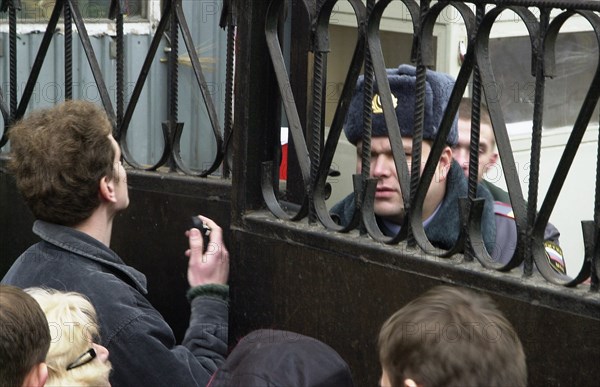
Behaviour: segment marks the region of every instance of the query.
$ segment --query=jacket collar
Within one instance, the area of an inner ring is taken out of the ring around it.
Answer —
[[[437,246],[446,249],[450,249],[458,239],[460,232],[459,197],[467,197],[468,191],[468,183],[459,164],[453,159],[447,178],[446,194],[442,203],[433,219],[425,228],[426,235],[432,241],[437,242]],[[477,197],[485,199],[484,208],[481,221],[482,223],[482,233],[485,245],[488,251],[492,251],[495,244],[496,234],[493,206],[493,198],[486,188],[479,184],[477,190]]]
[[[51,223],[40,220],[36,220],[33,226],[33,232],[43,240],[51,244],[95,262],[102,264],[120,272],[130,279],[137,289],[143,294],[147,294],[147,281],[145,275],[133,268],[126,265],[123,261],[116,253],[96,239],[84,233],[72,228]]]
[[[467,181],[459,164],[453,159],[447,178],[446,193],[443,199],[434,212],[424,223],[424,227],[425,233],[430,242],[435,246],[446,250],[451,249],[459,238],[461,230],[459,210],[459,197],[467,197],[468,192]],[[488,251],[492,251],[495,244],[496,231],[493,208],[493,199],[490,193],[480,184],[477,191],[477,197],[486,199],[482,216],[482,231],[484,242]],[[399,231],[400,225],[396,225],[377,216],[378,223],[384,234],[390,236],[395,235]]]

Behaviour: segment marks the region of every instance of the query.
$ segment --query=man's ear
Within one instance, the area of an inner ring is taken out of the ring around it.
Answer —
[[[485,171],[486,171],[490,168],[496,164],[499,156],[498,152],[493,152],[488,163],[485,166]]]
[[[116,202],[116,196],[114,184],[114,179],[110,179],[105,175],[100,181],[99,186],[99,190],[101,198],[104,201],[112,202]]]
[[[23,382],[22,387],[43,387],[45,384],[48,377],[48,371],[47,366],[45,362],[42,362],[35,365],[26,376]]]
[[[438,180],[439,182],[445,181],[448,175],[453,160],[452,149],[447,145],[443,150],[438,165],[438,169],[439,173]]]
[[[404,387],[418,387],[417,383],[412,379],[408,378],[404,380]]]

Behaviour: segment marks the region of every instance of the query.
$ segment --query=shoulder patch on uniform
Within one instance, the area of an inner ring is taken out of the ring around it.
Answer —
[[[494,201],[494,211],[496,215],[500,215],[508,218],[513,219],[515,218],[513,210],[510,204],[498,201]]]
[[[557,273],[566,275],[566,266],[564,261],[563,252],[561,248],[556,243],[549,241],[545,241],[544,244],[545,249],[547,258],[550,265]]]

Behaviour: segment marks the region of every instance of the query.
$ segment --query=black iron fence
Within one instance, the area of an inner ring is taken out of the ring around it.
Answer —
[[[145,204],[153,203],[156,192],[170,198],[202,196],[199,187],[227,205],[217,207],[226,229],[230,225],[227,238],[239,263],[232,268],[232,323],[234,336],[265,324],[295,329],[324,339],[341,352],[355,368],[369,364],[374,369],[355,371],[362,383],[374,383],[377,371],[371,356],[373,331],[390,309],[435,282],[452,282],[499,294],[516,319],[537,319],[551,309],[554,320],[567,323],[571,315],[584,330],[596,326],[600,316],[598,289],[600,266],[600,152],[588,178],[595,181],[595,197],[576,199],[593,201],[594,210],[582,223],[585,256],[581,270],[572,278],[557,274],[547,262],[543,243],[544,231],[600,97],[600,72],[595,71],[546,195],[539,197],[540,161],[545,84],[554,72],[556,56],[554,49],[564,23],[573,17],[584,18],[597,39],[596,56],[600,58],[600,3],[593,1],[500,0],[492,1],[402,1],[412,28],[411,60],[417,69],[414,149],[421,149],[423,126],[426,69],[434,64],[434,27],[441,13],[450,8],[459,13],[468,35],[464,59],[429,158],[421,174],[420,150],[413,155],[412,169],[407,165],[396,118],[387,121],[407,213],[405,224],[397,235],[385,236],[372,214],[376,180],[370,178],[369,146],[371,137],[370,104],[366,102],[361,173],[353,177],[357,217],[345,228],[333,221],[326,201],[329,191],[328,178],[356,80],[361,73],[365,75],[367,101],[376,81],[382,88],[386,83],[386,65],[380,42],[380,22],[392,0],[348,1],[356,17],[356,43],[332,121],[326,131],[324,118],[330,19],[337,1],[222,1],[220,25],[227,30],[227,70],[225,100],[212,100],[188,25],[193,15],[184,15],[181,0],[164,0],[153,40],[129,98],[125,100],[123,40],[124,0],[111,0],[109,13],[116,30],[117,99],[112,104],[76,0],[57,0],[23,91],[17,92],[17,12],[20,0],[2,0],[0,10],[8,14],[9,61],[3,61],[10,75],[8,90],[0,90],[0,108],[4,122],[0,147],[7,147],[7,135],[13,122],[24,116],[51,41],[62,15],[65,45],[65,97],[71,98],[73,26],[88,59],[103,105],[114,125],[114,131],[133,176],[132,185]],[[503,112],[491,89],[496,81],[489,52],[490,32],[501,12],[512,10],[527,27],[532,59],[531,74],[534,79],[531,155],[527,198],[522,191]],[[473,113],[468,196],[461,200],[461,236],[450,250],[435,249],[425,234],[421,218],[423,203],[446,139],[461,98],[469,86],[473,101]],[[518,243],[511,261],[502,265],[493,262],[483,245],[479,224],[483,204],[476,196],[481,102],[488,106],[517,227]],[[162,123],[164,150],[158,162],[148,166],[133,159],[127,132],[150,67],[162,38],[169,38],[168,120]],[[189,54],[197,88],[201,91],[218,151],[211,164],[200,171],[188,167],[180,156],[182,132],[191,129],[178,120],[178,77],[179,33]],[[291,136],[287,187],[279,179],[281,117],[285,119]],[[396,279],[415,281],[414,286],[400,285],[402,296],[364,295],[350,291],[350,282],[381,292],[384,283],[395,287]],[[589,369],[581,380],[564,367],[549,375],[541,364],[531,380],[548,382],[550,377],[573,381],[594,380],[594,369]],[[361,307],[370,315],[349,323],[357,342],[346,343],[341,335],[342,318],[354,318],[351,305]],[[166,271],[150,264],[156,257],[142,263],[150,277],[162,278]],[[580,346],[579,358],[596,352],[597,337]],[[328,284],[331,276],[344,279],[347,293],[343,294]],[[117,238],[117,247],[132,253],[135,249],[125,236]],[[541,310],[522,315],[515,311],[534,302]],[[548,349],[537,341],[530,347],[538,355]],[[392,101],[382,94],[383,111],[391,111]],[[167,319],[179,320],[180,311],[168,310]],[[3,199],[4,214],[16,195]],[[224,116],[219,118],[214,106],[224,104]],[[304,295],[288,287],[309,286]],[[300,309],[303,323],[291,322]],[[217,175],[219,180],[213,186],[207,177]],[[523,264],[523,276],[511,270]],[[133,225],[133,218],[120,223]]]
[[[381,18],[392,1],[349,1],[355,13],[358,27],[356,46],[327,138],[323,141],[327,58],[329,50],[329,21],[336,1],[323,1],[311,12],[310,49],[314,57],[310,64],[313,80],[307,85],[311,103],[308,109],[309,120],[303,123],[300,117],[307,112],[299,110],[293,94],[280,43],[281,15],[286,2],[274,0],[270,4],[266,18],[266,36],[269,53],[293,141],[297,165],[300,171],[302,204],[295,213],[284,211],[285,204],[278,200],[277,159],[263,162],[261,179],[265,203],[274,215],[282,219],[298,221],[307,217],[310,224],[319,223],[328,230],[346,232],[357,227],[362,222],[371,238],[389,244],[405,242],[410,246],[418,245],[427,254],[448,257],[459,251],[465,251],[465,261],[476,259],[485,267],[504,271],[524,264],[524,276],[531,276],[535,265],[546,280],[559,285],[574,286],[591,277],[591,291],[598,291],[598,231],[600,186],[597,178],[593,213],[582,225],[586,256],[580,272],[573,278],[562,276],[550,268],[543,246],[544,232],[580,143],[596,107],[598,98],[597,72],[588,90],[546,196],[538,199],[545,81],[554,76],[556,41],[562,27],[569,18],[579,16],[587,20],[598,40],[598,4],[592,2],[515,1],[429,2],[404,1],[413,27],[412,61],[417,65],[417,91],[413,149],[421,149],[425,95],[425,69],[435,64],[433,28],[441,14],[452,7],[460,14],[468,33],[468,42],[464,59],[438,137],[422,175],[418,169],[421,164],[419,151],[413,156],[412,171],[407,165],[397,123],[393,115],[388,122],[394,157],[407,206],[408,222],[397,235],[389,237],[381,231],[373,215],[373,205],[376,180],[369,177],[370,115],[373,81],[386,85],[386,67],[379,37]],[[526,26],[531,44],[532,66],[531,71],[535,81],[533,103],[531,155],[528,194],[526,198],[522,192],[502,110],[494,91],[496,82],[488,48],[492,26],[502,12],[512,10]],[[439,158],[461,98],[470,83],[472,85],[473,107],[473,126],[470,158],[469,195],[464,200],[463,233],[454,247],[447,252],[434,248],[425,235],[422,222],[422,206]],[[493,263],[487,251],[476,247],[484,245],[479,227],[482,204],[476,197],[479,143],[480,103],[484,99],[489,109],[518,230],[518,245],[511,261],[503,265]],[[364,64],[365,91],[363,152],[361,174],[354,177],[357,216],[349,226],[343,227],[334,222],[325,201],[328,194],[327,179],[357,78]],[[390,93],[381,93],[384,112],[393,109]],[[600,169],[600,157],[596,164],[596,175]]]
[[[393,151],[407,208],[408,222],[399,235],[388,237],[381,232],[372,211],[376,180],[369,178],[370,106],[366,103],[362,173],[354,178],[358,217],[345,228],[333,221],[325,201],[328,195],[327,179],[355,84],[364,64],[367,99],[373,92],[373,82],[386,83],[385,64],[379,37],[381,18],[392,1],[349,1],[358,22],[356,46],[327,138],[323,139],[327,57],[329,50],[329,21],[337,1],[322,1],[311,9],[309,5],[295,6],[294,13],[304,10],[309,16],[312,81],[292,87],[282,48],[283,13],[289,9],[284,0],[273,0],[266,11],[265,37],[293,147],[291,166],[298,170],[301,183],[296,185],[299,208],[292,214],[280,200],[278,175],[280,156],[275,138],[271,142],[273,158],[254,167],[261,168],[261,185],[265,204],[276,217],[297,222],[307,216],[310,224],[320,223],[327,229],[345,233],[363,223],[371,238],[391,245],[405,241],[410,246],[418,245],[425,253],[447,257],[464,250],[466,260],[476,259],[485,267],[504,271],[524,264],[526,276],[532,276],[534,263],[546,280],[560,285],[575,286],[591,277],[591,290],[598,290],[597,266],[600,212],[600,179],[596,179],[596,195],[593,214],[582,223],[586,256],[580,272],[575,278],[566,278],[550,268],[543,245],[543,233],[598,100],[598,72],[594,76],[547,194],[544,198],[538,198],[539,170],[545,81],[554,75],[555,44],[561,28],[570,17],[579,16],[586,19],[600,42],[598,4],[591,2],[521,1],[422,2],[404,1],[413,27],[412,61],[417,66],[418,88],[413,149],[421,149],[424,111],[425,69],[435,63],[433,27],[443,11],[451,6],[460,14],[468,34],[466,53],[438,137],[442,139],[433,145],[431,160],[438,159],[460,100],[472,76],[473,126],[470,162],[469,195],[464,200],[463,233],[454,247],[447,252],[434,248],[427,239],[421,221],[421,208],[436,167],[431,161],[420,174],[420,152],[416,152],[410,172],[403,151],[396,146]],[[55,30],[61,16],[64,23],[65,59],[65,98],[72,98],[72,30],[75,26],[99,90],[101,101],[113,123],[127,163],[133,168],[154,171],[166,165],[171,172],[180,171],[188,175],[207,176],[219,168],[229,148],[233,123],[234,59],[236,20],[239,16],[234,0],[222,3],[221,26],[228,30],[226,92],[224,118],[219,120],[180,1],[165,1],[155,34],[129,99],[125,101],[123,38],[125,2],[112,0],[109,15],[116,23],[116,103],[113,107],[77,1],[60,0],[56,3],[22,95],[17,94],[17,12],[21,6],[19,0],[3,0],[1,9],[9,14],[9,66],[10,78],[7,102],[0,92],[0,107],[4,121],[4,130],[0,145],[5,146],[10,125],[25,113]],[[535,78],[535,87],[528,197],[523,196],[501,107],[491,88],[496,84],[488,50],[491,28],[504,10],[511,10],[527,25],[532,51],[532,74]],[[478,225],[482,203],[476,198],[480,107],[483,98],[489,108],[518,231],[518,245],[512,260],[504,265],[494,263],[485,249],[475,247],[484,245]],[[168,121],[162,123],[164,150],[158,161],[150,166],[139,164],[131,154],[127,132],[150,66],[161,41],[165,36],[169,38],[168,72],[169,76]],[[192,171],[181,158],[180,146],[184,123],[178,121],[178,80],[179,32],[187,49],[197,84],[207,111],[217,150],[212,164],[202,171]],[[299,110],[293,89],[304,88],[298,97],[310,96],[311,105]],[[389,122],[391,143],[398,145],[399,133],[397,123]],[[382,98],[383,107],[392,106],[390,98]],[[223,177],[229,177],[229,165],[223,165]],[[243,39],[238,39],[237,50],[244,50]],[[234,105],[252,102],[237,98]],[[300,55],[292,40],[291,49]],[[308,114],[310,121],[300,119]],[[244,70],[243,62],[237,68]]]
[[[113,105],[107,85],[87,31],[86,23],[76,0],[57,0],[47,23],[46,29],[32,68],[21,93],[17,90],[22,80],[16,79],[19,68],[17,46],[17,14],[21,7],[21,0],[2,0],[0,11],[8,13],[9,39],[8,67],[10,72],[8,93],[0,92],[0,107],[4,121],[4,128],[0,146],[5,146],[10,124],[24,115],[29,105],[52,40],[61,38],[55,31],[61,19],[64,24],[64,96],[68,99],[73,98],[73,46],[77,42],[72,38],[75,27],[98,89],[100,100],[113,124],[115,137],[121,145],[125,161],[135,169],[154,171],[161,167],[168,167],[170,171],[181,171],[188,175],[206,176],[218,169],[221,165],[225,148],[223,138],[229,139],[231,128],[231,118],[233,70],[233,35],[235,30],[225,9],[221,20],[222,26],[230,31],[228,41],[229,72],[226,91],[227,107],[224,124],[219,119],[200,62],[187,20],[182,8],[182,1],[165,1],[153,39],[130,94],[124,81],[125,76],[124,33],[125,14],[128,10],[126,1],[114,0],[107,4],[109,17],[114,22],[116,34],[114,39],[116,48],[116,101]],[[167,104],[168,108],[168,120],[162,123],[164,150],[158,161],[152,165],[144,165],[138,162],[131,153],[127,134],[151,66],[163,39],[169,40],[168,66],[169,80]],[[200,90],[216,145],[217,152],[212,163],[201,171],[194,171],[182,160],[180,152],[183,123],[178,122],[178,108],[179,84],[178,69],[180,62],[179,36],[180,32],[187,50],[197,86]],[[32,23],[29,19],[23,23]],[[3,100],[8,95],[8,101]],[[127,93],[129,98],[124,100]]]

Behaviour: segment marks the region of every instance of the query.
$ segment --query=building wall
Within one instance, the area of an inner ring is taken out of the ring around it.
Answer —
[[[167,59],[170,43],[163,37],[151,67],[128,130],[128,145],[137,163],[152,165],[161,158],[163,148],[163,137],[161,125],[168,118]],[[212,1],[186,1],[182,2],[192,37],[206,79],[209,97],[216,101],[217,114],[222,122],[225,93],[225,32],[218,25],[221,9],[220,5]],[[179,60],[182,65],[179,71],[179,121],[185,123],[181,144],[182,157],[189,166],[198,169],[205,169],[207,163],[212,163],[216,150],[216,141],[206,141],[212,134],[203,98],[194,75],[183,39],[179,32]],[[65,99],[64,72],[64,26],[59,22],[34,90],[28,109],[53,105]],[[125,67],[125,104],[128,104],[143,63],[150,46],[160,13],[154,5],[150,3],[148,19],[125,24],[124,61]],[[116,47],[114,38],[116,34],[114,22],[106,21],[85,24],[113,105],[116,103]],[[43,38],[46,25],[44,20],[36,19],[18,24],[17,63],[18,99],[20,99]],[[73,98],[101,102],[96,84],[77,33],[73,33]],[[2,18],[0,22],[0,86],[4,100],[8,105],[10,72],[8,27]],[[4,130],[4,122],[0,120],[0,130]]]

